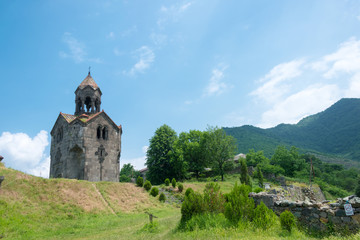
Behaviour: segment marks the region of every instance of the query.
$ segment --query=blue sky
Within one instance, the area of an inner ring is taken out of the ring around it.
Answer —
[[[281,123],[295,123],[304,117],[324,110],[343,97],[360,97],[360,2],[354,0],[262,1],[215,0],[159,1],[65,1],[29,1],[5,0],[0,2],[0,70],[1,76],[0,155],[4,156],[6,166],[40,176],[48,177],[50,132],[59,112],[74,114],[75,107],[75,90],[87,74],[89,65],[93,77],[102,90],[102,107],[115,122],[123,126],[121,165],[130,162],[138,169],[143,168],[146,148],[156,129],[163,124],[168,124],[178,133],[192,129],[206,130],[207,126],[239,126],[247,124],[269,128]]]

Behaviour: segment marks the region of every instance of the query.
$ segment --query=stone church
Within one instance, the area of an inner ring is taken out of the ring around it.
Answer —
[[[122,126],[117,126],[114,122],[101,108],[101,100],[102,92],[94,80],[91,76],[89,71],[87,76],[78,87],[75,92],[75,111],[74,115],[70,114],[60,113],[51,132],[51,147],[50,154],[51,158],[50,169],[50,178],[68,178],[92,181],[109,181],[118,182],[119,178]]]

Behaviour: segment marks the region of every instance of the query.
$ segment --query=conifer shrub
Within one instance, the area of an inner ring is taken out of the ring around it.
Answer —
[[[169,178],[166,178],[165,181],[165,185],[168,186],[170,185],[170,181]]]
[[[143,187],[144,181],[142,177],[140,176],[139,175],[136,181],[136,185],[139,187]]]
[[[152,187],[150,192],[150,196],[151,194],[154,198],[155,197],[159,194],[159,189],[156,187]]]
[[[266,205],[261,201],[261,203],[256,207],[254,211],[253,222],[255,226],[259,228],[266,229],[272,226],[276,221],[276,216],[274,212],[270,209],[268,209]]]
[[[286,210],[280,214],[280,219],[281,227],[286,230],[290,232],[295,225],[295,218],[293,214],[290,211]]]
[[[206,212],[205,211],[205,206],[203,198],[201,194],[196,192],[192,192],[194,193],[190,193],[187,197],[186,195],[181,207],[181,217],[180,226],[184,227],[186,222],[192,218],[192,216]]]
[[[143,186],[146,190],[147,191],[149,191],[152,187],[152,185],[150,181],[148,180],[146,180]]]
[[[220,213],[224,212],[225,197],[223,195],[220,190],[220,188],[219,184],[215,183],[210,183],[205,186],[203,197],[204,195],[204,202],[206,207],[206,211],[212,213]]]
[[[358,178],[358,183],[355,191],[355,195],[358,197],[360,197],[360,178]]]
[[[182,183],[178,183],[178,188],[179,192],[182,192],[184,187],[183,188],[183,184]]]
[[[176,179],[174,177],[171,182],[174,189],[176,186]]]
[[[159,196],[159,201],[161,202],[165,202],[166,198],[165,194],[162,192]]]
[[[189,196],[190,193],[194,193],[194,190],[191,188],[187,188],[187,190],[185,192],[185,196]]]
[[[251,221],[253,218],[255,204],[253,199],[248,197],[251,190],[250,186],[243,184],[239,186],[236,182],[235,185],[231,192],[226,195],[227,202],[225,204],[225,209],[224,214],[227,219],[234,224],[238,223],[240,219],[246,221]]]

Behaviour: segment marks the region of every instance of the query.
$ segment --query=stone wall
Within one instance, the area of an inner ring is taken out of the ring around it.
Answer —
[[[342,199],[338,199],[336,203],[329,203],[329,201],[316,202],[304,201],[292,201],[284,199],[279,199],[279,195],[262,192],[260,193],[250,193],[249,197],[253,198],[256,205],[262,201],[268,208],[273,210],[279,216],[283,211],[288,210],[292,212],[297,219],[298,223],[310,231],[316,231],[325,232],[330,231],[332,227],[335,231],[339,231],[343,230],[353,232],[357,232],[360,227],[360,198],[352,196]],[[344,205],[347,202],[352,205],[354,212],[354,216],[346,216]]]

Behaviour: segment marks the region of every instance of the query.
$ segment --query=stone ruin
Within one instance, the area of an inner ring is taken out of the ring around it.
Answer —
[[[251,193],[248,196],[253,198],[257,206],[262,201],[268,208],[273,210],[279,216],[283,211],[287,210],[293,213],[293,215],[297,218],[298,224],[311,232],[328,232],[332,230],[339,231],[357,232],[360,227],[360,198],[353,195],[345,198],[339,198],[335,203],[331,203],[321,196],[322,194],[317,194],[312,189],[306,188],[300,188],[304,195],[298,195],[298,199],[289,199],[289,191],[287,192],[288,196],[281,191],[283,190],[270,190],[269,192]],[[353,209],[354,215],[350,216],[347,216],[343,206],[347,203],[351,203]],[[288,187],[292,191],[298,191],[299,189]]]

